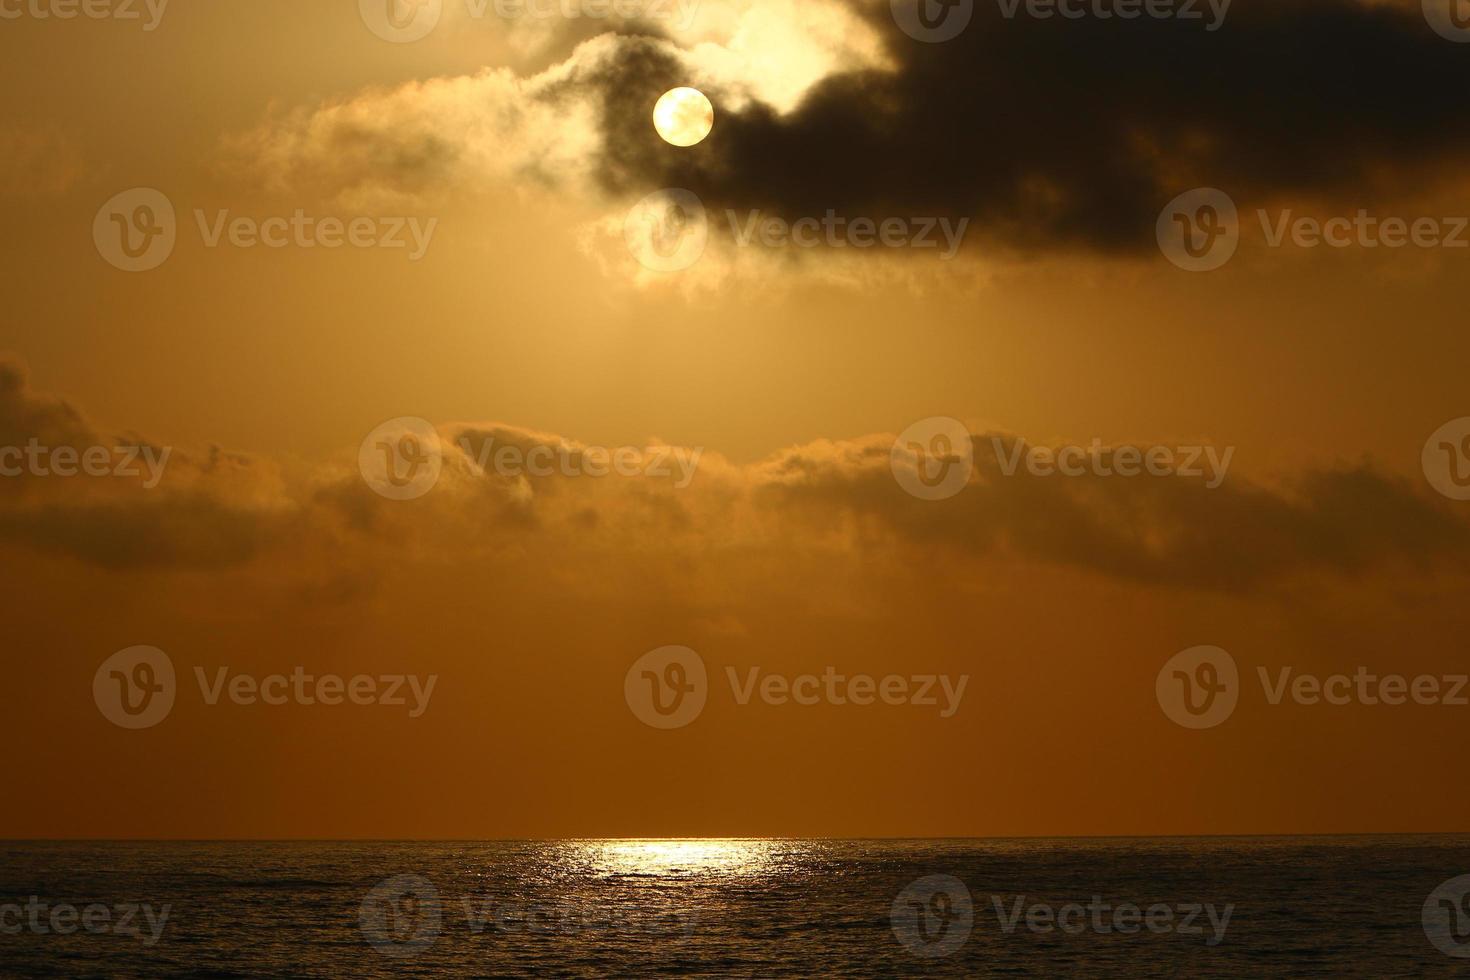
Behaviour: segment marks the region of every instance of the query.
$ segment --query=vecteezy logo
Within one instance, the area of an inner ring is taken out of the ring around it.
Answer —
[[[385,880],[374,887],[361,904],[359,916],[359,927],[367,942],[384,955],[396,959],[408,959],[421,953],[436,941],[441,931],[443,911],[438,891],[429,880],[417,875],[402,875]]]
[[[1156,237],[1162,253],[1177,267],[1193,272],[1205,272],[1220,268],[1232,258],[1238,248],[1240,232],[1237,208],[1233,200],[1224,192],[1214,188],[1196,188],[1177,197],[1162,210],[1156,225]]]
[[[624,220],[624,236],[627,247],[640,264],[653,271],[663,273],[680,271],[690,267],[701,258],[708,244],[709,224],[706,210],[697,195],[684,189],[665,189],[650,194],[633,206]]]
[[[1444,882],[1431,893],[1422,908],[1422,922],[1425,933],[1431,943],[1445,955],[1457,958],[1470,958],[1470,875],[1463,875]]]
[[[404,417],[387,421],[368,435],[359,449],[359,470],[371,490],[388,499],[402,501],[418,499],[432,490],[442,474],[443,460],[442,443],[433,425],[422,418]]]
[[[974,473],[974,453],[973,438],[965,424],[952,418],[936,417],[920,421],[903,432],[895,442],[890,455],[890,466],[896,480],[905,491],[921,500],[936,501],[952,498],[965,489]]]
[[[958,37],[968,26],[974,14],[974,0],[891,0],[891,7],[894,20],[903,32],[915,40],[926,43],[942,43]]]
[[[1442,37],[1457,43],[1470,43],[1470,0],[1423,0],[1423,9],[1424,15],[1431,28]]]
[[[146,272],[157,268],[169,258],[175,247],[177,236],[176,215],[171,201],[159,191],[148,188],[136,188],[117,194],[103,205],[94,218],[93,232],[94,242],[99,253],[108,263],[121,270],[129,272]]]
[[[1442,495],[1460,501],[1470,500],[1470,416],[1450,421],[1435,432],[1425,444],[1422,455],[1423,470],[1430,484]]]
[[[359,0],[360,15],[368,28],[381,39],[396,43],[407,43],[417,41],[427,36],[438,24],[443,12],[443,0]]]
[[[1218,727],[1232,715],[1238,703],[1240,692],[1238,669],[1234,660],[1226,650],[1212,646],[1199,646],[1176,654],[1160,671],[1156,680],[1156,694],[1160,707],[1171,720],[1183,727],[1197,730]]]
[[[892,929],[899,942],[916,955],[925,958],[939,958],[952,955],[966,943],[973,929],[974,917],[972,896],[965,883],[949,875],[933,875],[916,881],[903,890],[893,902],[890,915]]]
[[[699,717],[705,706],[708,694],[707,672],[703,660],[694,650],[680,646],[668,646],[649,652],[638,659],[626,673],[624,691],[626,703],[639,720],[653,728],[668,730],[683,728]]]
[[[98,668],[93,679],[93,697],[98,709],[110,722],[125,729],[138,730],[154,727],[163,721],[171,712],[176,697],[176,684],[174,668],[170,659],[162,650],[148,646],[136,646],[115,653]]]

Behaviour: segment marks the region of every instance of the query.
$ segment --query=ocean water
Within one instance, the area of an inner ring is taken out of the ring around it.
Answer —
[[[0,843],[0,977],[384,977],[581,976],[904,977],[908,976],[1305,977],[1450,975],[1470,971],[1469,837],[971,841],[694,840],[438,843]]]

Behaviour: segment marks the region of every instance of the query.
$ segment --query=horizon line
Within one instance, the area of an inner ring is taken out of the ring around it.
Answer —
[[[931,843],[944,842],[1096,841],[1263,840],[1299,840],[1438,837],[1470,836],[1470,830],[1454,831],[1317,832],[1309,833],[1257,833],[1117,835],[929,836],[916,837],[900,836],[705,836],[513,837],[461,838],[449,837],[398,838],[380,837],[197,837],[34,837],[0,838],[0,844],[77,843],[195,843],[414,844],[570,843],[575,842],[703,841],[788,841],[848,843],[875,842]]]

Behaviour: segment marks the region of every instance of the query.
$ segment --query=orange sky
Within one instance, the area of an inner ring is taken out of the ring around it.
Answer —
[[[1470,707],[1267,705],[1254,671],[1464,673],[1466,506],[1434,493],[1420,464],[1428,435],[1469,411],[1462,252],[1271,249],[1247,226],[1238,258],[1207,276],[1181,272],[1156,252],[1105,255],[1075,247],[1022,256],[975,248],[958,257],[764,256],[717,248],[691,276],[649,277],[620,249],[625,200],[597,189],[587,119],[574,108],[544,119],[515,100],[578,58],[565,35],[451,16],[424,42],[389,45],[368,32],[352,6],[260,0],[247,5],[177,4],[153,33],[110,21],[0,23],[0,79],[16,94],[0,112],[1,445],[111,445],[116,438],[174,449],[167,476],[155,490],[126,479],[0,478],[0,548],[7,568],[4,715],[20,742],[3,779],[0,837],[389,837],[1082,835],[1460,830],[1465,792],[1444,768]],[[467,428],[530,444],[700,448],[703,462],[689,487],[638,477],[519,479],[478,473],[451,447],[439,485],[414,502],[380,498],[358,473],[358,446],[385,418],[427,418],[448,442]],[[824,74],[882,64],[881,45],[823,2],[783,19],[765,3],[729,0],[674,36],[702,84],[755,86],[753,98],[792,103]],[[1034,443],[1234,446],[1228,481],[1213,491],[1192,480],[1004,477],[990,453],[992,435]],[[963,707],[948,720],[915,706],[738,706],[723,685],[726,666],[770,672],[969,675]],[[287,216],[298,207],[314,215],[413,215],[439,222],[421,262],[391,250],[205,247],[192,212]],[[319,673],[438,675],[423,717],[384,707],[206,705],[193,683],[194,667],[266,675],[300,666]],[[1249,678],[1240,709],[1221,729],[1185,732],[1159,711],[1153,682],[1169,657],[1200,643],[1229,649]],[[709,707],[689,728],[663,733],[641,724],[623,700],[624,673],[643,653],[673,643],[699,651],[716,679]],[[889,470],[895,435],[933,415],[961,419],[976,436],[976,481],[955,499],[931,504],[905,494]],[[170,718],[146,732],[112,726],[91,699],[93,672],[114,652],[143,643],[166,651],[185,680]],[[105,263],[90,234],[97,209],[120,190],[158,188],[179,211],[179,244],[162,268],[130,275]],[[1327,216],[1369,204],[1384,214],[1466,214],[1470,198],[1453,186],[1392,180],[1357,201],[1307,194],[1241,202]],[[467,134],[444,165],[396,182],[376,177],[406,162],[343,151],[388,126]],[[506,134],[480,120],[509,106],[526,108]],[[558,183],[525,174],[551,159]]]

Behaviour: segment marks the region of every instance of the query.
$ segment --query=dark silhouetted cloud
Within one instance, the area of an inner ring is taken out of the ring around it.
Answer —
[[[822,215],[972,217],[980,237],[1023,248],[1085,247],[1112,251],[1151,245],[1155,220],[1164,204],[1185,189],[1215,185],[1242,199],[1296,193],[1341,195],[1384,173],[1427,174],[1464,156],[1470,139],[1470,110],[1463,96],[1470,82],[1470,50],[1436,36],[1414,6],[1368,6],[1349,0],[1238,0],[1219,30],[1176,19],[1121,20],[1003,17],[997,3],[977,3],[974,21],[960,37],[942,44],[917,43],[896,28],[886,3],[862,7],[886,40],[893,70],[867,69],[830,76],[812,89],[796,111],[783,115],[756,100],[734,110],[716,91],[719,119],[711,139],[689,151],[664,146],[648,124],[648,107],[680,74],[667,50],[647,39],[627,39],[599,77],[606,107],[601,183],[617,196],[670,187],[688,188],[713,208],[758,209],[788,218]]]

